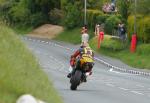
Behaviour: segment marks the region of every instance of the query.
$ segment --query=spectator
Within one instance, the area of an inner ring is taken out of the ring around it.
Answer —
[[[85,29],[83,34],[82,35],[81,39],[82,39],[81,45],[86,44],[84,43],[88,43],[89,39],[89,34],[87,33],[87,29]]]
[[[118,31],[120,39],[124,41],[126,38],[126,30],[124,24],[122,22],[118,24]]]
[[[111,11],[115,11],[115,4],[113,3],[111,3]]]
[[[95,29],[95,36],[98,36],[100,31],[100,25],[98,24],[96,24]]]
[[[117,12],[117,9],[115,5],[115,1],[112,1],[112,3],[105,3],[102,8],[103,12],[106,13]]]

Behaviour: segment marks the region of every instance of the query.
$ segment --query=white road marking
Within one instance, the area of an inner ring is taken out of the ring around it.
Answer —
[[[108,83],[106,85],[111,87],[115,87],[115,85]]]
[[[143,88],[145,86],[141,85],[139,85],[139,84],[135,86]]]
[[[113,68],[109,68],[111,69],[108,71],[112,72],[113,70]]]
[[[29,38],[28,40],[33,40]]]
[[[37,40],[37,42],[40,42],[42,40]]]
[[[119,89],[127,91],[128,89],[129,91],[129,89],[121,87],[118,87]]]
[[[34,39],[31,40],[34,42],[36,42],[36,40]]]
[[[130,92],[135,94],[144,95],[144,94],[137,91],[130,91]]]
[[[112,67],[109,71],[115,73],[120,74],[124,74],[126,73],[116,72],[118,71],[113,71]]]

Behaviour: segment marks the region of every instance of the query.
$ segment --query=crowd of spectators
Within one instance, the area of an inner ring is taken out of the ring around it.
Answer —
[[[105,3],[102,8],[103,12],[106,13],[117,12],[117,8],[116,8],[114,3]]]

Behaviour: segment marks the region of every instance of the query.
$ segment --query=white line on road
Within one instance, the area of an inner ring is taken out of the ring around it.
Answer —
[[[41,42],[41,40],[37,40],[37,42]]]
[[[144,94],[137,91],[130,91],[130,92],[135,94],[144,95]]]
[[[141,85],[139,85],[139,84],[135,86],[143,88],[145,86]]]
[[[118,87],[119,89],[127,91],[128,89],[129,91],[129,89],[121,87]]]
[[[124,74],[126,73],[116,72],[118,71],[113,71],[113,67],[112,69],[111,67],[109,71],[115,73],[120,74]]]
[[[115,85],[108,83],[106,85],[111,87],[115,87]]]

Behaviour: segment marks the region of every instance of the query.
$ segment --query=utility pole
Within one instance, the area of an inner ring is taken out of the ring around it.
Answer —
[[[86,18],[86,13],[87,5],[86,7],[87,1],[88,0],[85,0],[84,3],[84,25],[88,24],[87,23]]]
[[[134,3],[134,34],[136,34],[136,10],[137,4],[137,0],[135,0]]]
[[[136,12],[137,0],[134,0],[134,6],[135,4],[134,9],[134,33],[132,34],[131,45],[130,50],[133,54],[136,50],[137,40],[137,36],[136,23]]]

